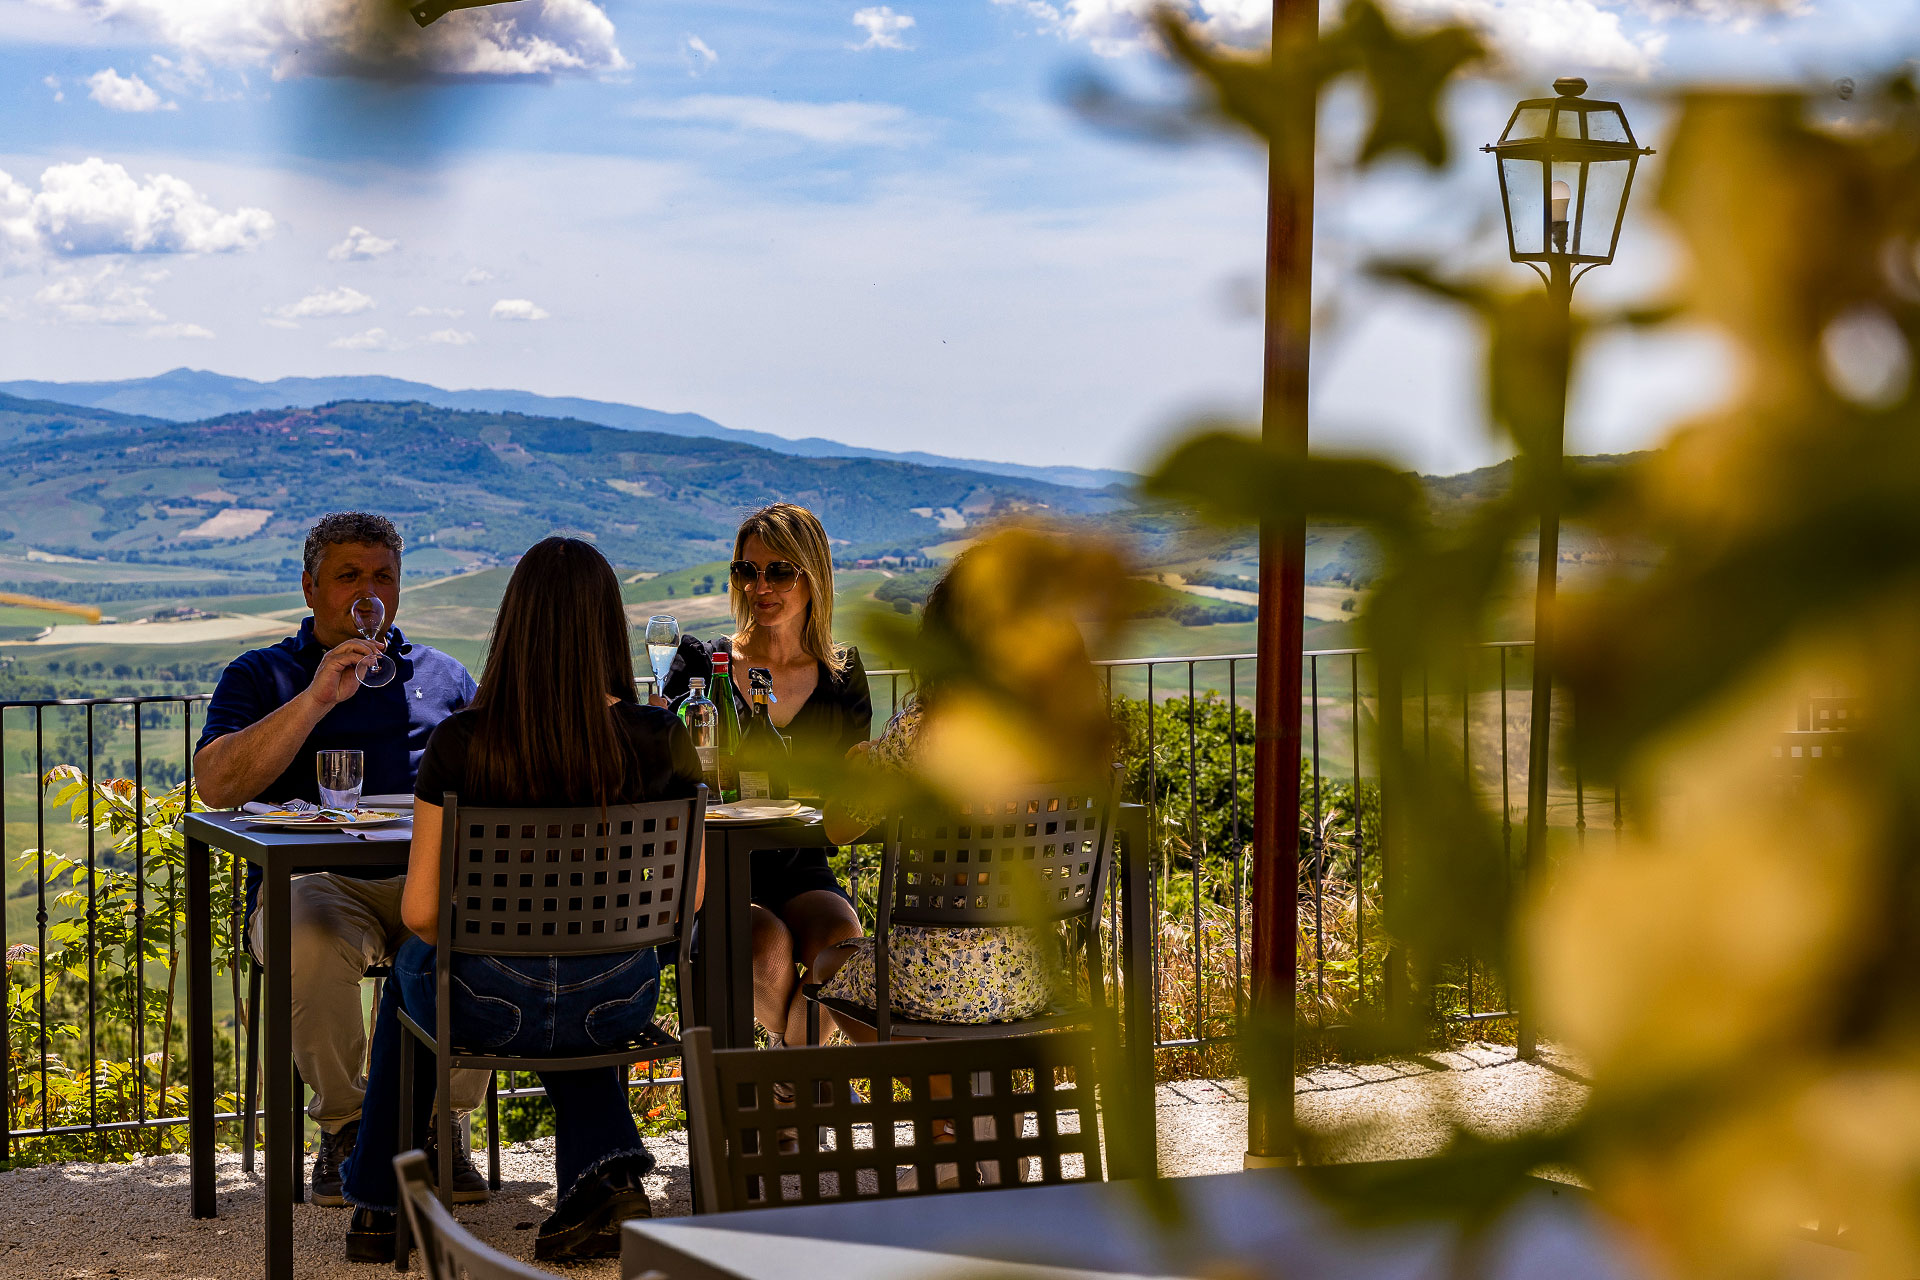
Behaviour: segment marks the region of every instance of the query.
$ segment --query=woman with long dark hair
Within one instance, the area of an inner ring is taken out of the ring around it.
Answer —
[[[749,667],[770,669],[775,699],[769,714],[789,740],[796,757],[836,761],[871,733],[872,709],[867,677],[856,649],[835,641],[832,628],[834,589],[831,547],[820,521],[810,510],[790,503],[775,503],[750,514],[738,528],[729,578],[735,632],[708,642],[685,637],[663,690],[669,697],[685,693],[690,677],[711,677],[713,653],[728,651],[737,698],[744,690]],[[863,932],[850,898],[829,868],[825,849],[757,851],[749,862],[756,1016],[774,1044],[804,1042],[806,1002],[800,993],[820,953]]]
[[[444,887],[440,883],[442,797],[449,791],[473,806],[604,806],[689,797],[699,788],[699,762],[686,731],[667,711],[638,704],[619,583],[604,557],[586,541],[554,537],[525,553],[505,589],[476,698],[435,730],[421,761],[402,918],[414,935],[399,947],[381,1002],[358,1141],[344,1168],[343,1191],[355,1210],[346,1240],[350,1260],[391,1261],[399,1196],[392,1168],[398,1136],[400,1036],[397,1008],[426,1026],[434,1020],[436,936]],[[457,1041],[478,1050],[537,1055],[585,1052],[632,1041],[651,1021],[658,992],[659,963],[651,948],[624,953],[571,956],[453,956],[451,1025]],[[654,1166],[628,1110],[624,1072],[611,1068],[540,1074],[555,1112],[558,1209],[538,1230],[536,1256],[563,1259],[616,1254],[619,1221],[651,1213],[640,1178]],[[423,1048],[416,1065],[414,1115],[422,1135],[432,1108],[433,1059]]]

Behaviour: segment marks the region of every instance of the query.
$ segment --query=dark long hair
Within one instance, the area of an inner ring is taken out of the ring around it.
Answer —
[[[511,576],[495,622],[484,671],[473,705],[477,717],[465,779],[470,792],[510,805],[610,804],[630,791],[637,767],[606,698],[632,703],[637,697],[626,622],[616,575],[599,550],[581,539],[550,537],[528,549]]]

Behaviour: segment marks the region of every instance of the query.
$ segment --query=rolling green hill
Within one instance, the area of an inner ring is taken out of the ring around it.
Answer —
[[[729,441],[608,428],[580,421],[378,402],[343,402],[312,409],[247,413],[183,424],[13,400],[0,404],[0,428],[16,445],[17,463],[0,473],[0,539],[82,558],[198,564],[225,571],[288,573],[311,519],[330,509],[370,509],[393,516],[414,552],[433,556],[438,572],[503,561],[556,531],[592,538],[618,563],[670,568],[726,555],[740,515],[776,498],[800,502],[818,512],[839,549],[932,544],[953,535],[937,514],[950,508],[970,523],[1023,509],[1075,516],[1112,511],[1126,505],[1116,494],[941,467],[860,458],[798,457]]]

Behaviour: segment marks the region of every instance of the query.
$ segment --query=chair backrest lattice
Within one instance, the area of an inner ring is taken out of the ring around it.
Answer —
[[[717,1211],[869,1199],[1104,1179],[1091,1036],[1085,1032],[949,1041],[906,1041],[820,1048],[712,1050],[710,1031],[695,1027],[685,1034],[686,1061],[703,1204]]]
[[[426,1280],[559,1280],[551,1273],[530,1267],[489,1247],[470,1234],[439,1201],[435,1193],[424,1152],[412,1150],[395,1157],[394,1163],[404,1211],[407,1215],[414,1242],[418,1245]]]
[[[912,814],[899,819],[893,847],[895,871],[889,897],[891,923],[944,927],[985,927],[1041,923],[1085,915],[1097,908],[1109,854],[1111,795],[1041,786],[965,803],[939,814]]]
[[[1864,699],[1854,696],[1828,696],[1807,698],[1799,708],[1797,728],[1804,731],[1827,731],[1856,729],[1860,727]]]
[[[705,789],[693,799],[605,807],[517,808],[462,806],[451,792],[446,797],[443,830],[443,872],[451,889],[451,944],[453,951],[486,954],[586,954],[629,951],[676,939],[688,892],[690,860],[702,841]]]

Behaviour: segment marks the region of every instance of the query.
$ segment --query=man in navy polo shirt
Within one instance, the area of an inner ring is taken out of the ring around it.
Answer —
[[[309,531],[304,548],[303,594],[311,611],[297,633],[272,646],[243,653],[226,668],[213,695],[193,764],[198,793],[210,807],[225,808],[258,801],[319,800],[315,752],[346,747],[364,752],[364,794],[412,793],[419,759],[435,726],[471,701],[476,683],[457,659],[424,645],[410,643],[390,624],[384,643],[399,667],[394,681],[375,689],[360,686],[354,670],[377,646],[359,636],[349,617],[352,601],[369,593],[382,601],[389,624],[398,612],[402,538],[386,517],[352,511],[326,515]],[[292,1047],[301,1078],[314,1090],[309,1113],[324,1132],[312,1174],[312,1199],[319,1204],[342,1205],[339,1164],[353,1147],[361,1109],[365,1044],[360,988],[365,967],[388,961],[408,933],[399,914],[404,877],[345,870],[296,876],[291,884]],[[473,1168],[464,1142],[454,1142],[456,1200],[485,1200],[486,1183]],[[488,1076],[479,1070],[454,1072],[455,1108],[469,1112],[484,1096]],[[248,923],[254,953],[262,951],[257,910]],[[249,880],[250,905],[258,871]]]

